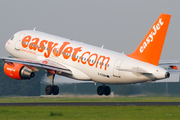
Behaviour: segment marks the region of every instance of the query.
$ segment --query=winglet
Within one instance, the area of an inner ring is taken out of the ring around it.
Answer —
[[[151,28],[147,34],[137,48],[134,52],[128,55],[126,56],[128,56],[135,59],[152,64],[157,66],[159,62],[160,57],[163,46],[167,31],[171,16],[171,15],[166,14],[162,13]]]

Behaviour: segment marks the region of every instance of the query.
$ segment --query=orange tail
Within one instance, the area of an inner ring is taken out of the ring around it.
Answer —
[[[135,59],[152,64],[157,66],[159,62],[160,57],[164,42],[165,38],[169,23],[171,15],[165,14],[161,14],[149,31],[145,37],[139,45],[134,52],[128,55],[126,56],[128,56]]]

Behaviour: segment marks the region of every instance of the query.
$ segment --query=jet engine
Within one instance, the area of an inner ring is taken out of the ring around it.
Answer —
[[[15,79],[19,80],[24,79],[30,79],[35,76],[35,73],[31,70],[33,69],[31,69],[26,66],[22,64],[16,63],[5,63],[4,67],[4,71],[7,76],[12,78]]]

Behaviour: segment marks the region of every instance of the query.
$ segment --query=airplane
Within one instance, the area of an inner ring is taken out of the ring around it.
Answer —
[[[59,92],[59,87],[56,85],[54,85],[54,79],[55,75],[65,76],[71,78],[78,80],[87,81],[92,81],[96,84],[101,82],[102,86],[98,86],[97,91],[97,95],[110,95],[111,91],[110,87],[105,84],[131,84],[154,81],[164,79],[170,77],[170,72],[162,67],[158,66],[159,61],[166,35],[171,16],[167,14],[162,13],[155,22],[139,45],[135,50],[135,51],[128,55],[110,50],[105,49],[102,47],[98,47],[87,44],[70,39],[64,38],[34,30],[26,30],[20,31],[14,34],[13,37],[6,42],[5,47],[6,51],[13,57],[0,57],[5,63],[4,67],[4,71],[6,75],[14,79],[19,80],[25,80],[33,78],[38,71],[42,69],[47,71],[47,76],[52,84],[46,86],[45,91],[47,95],[57,95]]]

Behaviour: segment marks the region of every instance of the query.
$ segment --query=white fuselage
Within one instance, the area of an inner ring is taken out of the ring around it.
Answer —
[[[64,38],[36,31],[27,30],[25,31],[21,31],[15,34],[13,39],[8,40],[5,46],[7,51],[13,56],[17,58],[23,59],[38,60],[43,60],[47,59],[63,65],[71,70],[73,75],[70,77],[80,80],[92,80],[96,82],[112,84],[121,84],[136,83],[141,82],[152,81],[160,79],[164,79],[167,71],[160,67],[144,62],[131,58],[123,54],[109,50],[101,48]],[[140,73],[139,71],[144,71],[144,73]],[[133,71],[129,71],[127,70],[135,70]]]

